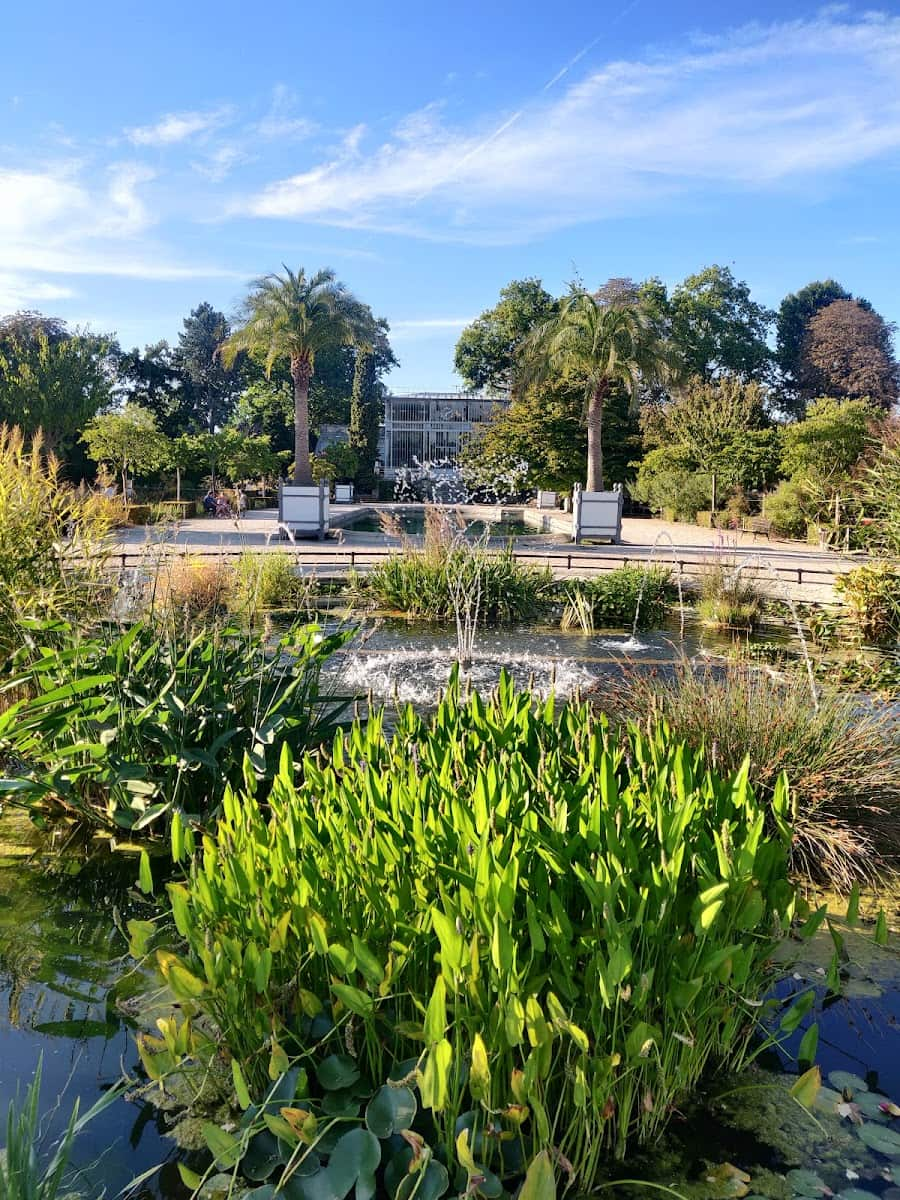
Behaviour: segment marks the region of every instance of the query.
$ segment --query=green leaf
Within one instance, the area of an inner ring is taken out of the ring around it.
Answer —
[[[556,1200],[556,1184],[555,1175],[548,1153],[545,1149],[534,1158],[529,1166],[517,1200]]]
[[[184,1185],[192,1191],[196,1191],[201,1185],[203,1181],[201,1176],[187,1167],[182,1161],[176,1163],[179,1174]]]
[[[152,894],[154,889],[154,882],[149,857],[146,851],[142,850],[140,855],[139,872],[139,877],[138,881],[140,890],[147,895]]]
[[[372,998],[358,988],[346,984],[332,983],[331,990],[344,1005],[348,1009],[352,1012],[363,1017],[371,1016],[374,1006]]]
[[[800,1076],[790,1088],[790,1095],[805,1108],[809,1109],[813,1106],[821,1086],[821,1072],[817,1066],[813,1066]]]
[[[232,1057],[231,1066],[234,1086],[239,1105],[244,1110],[248,1109],[251,1103],[251,1099],[247,1085],[240,1065],[236,1059]]]
[[[211,1122],[203,1122],[202,1131],[205,1140],[219,1167],[226,1169],[235,1165],[240,1159],[241,1144],[240,1140]]]
[[[900,1157],[900,1134],[889,1128],[875,1123],[868,1122],[856,1127],[857,1136],[870,1148],[890,1157]]]
[[[439,975],[436,980],[426,1012],[424,1027],[426,1043],[433,1046],[443,1039],[447,1023],[446,1016],[446,986],[443,975]]]
[[[812,1023],[805,1032],[801,1040],[798,1050],[798,1058],[799,1062],[813,1063],[817,1052],[819,1037],[819,1028],[817,1023]]]
[[[414,1094],[406,1087],[392,1087],[384,1084],[367,1105],[365,1116],[366,1125],[370,1132],[382,1140],[411,1127],[417,1111],[417,1105]]]
[[[889,936],[886,915],[883,908],[879,910],[876,924],[874,938],[876,945],[883,946],[887,945]]]
[[[339,1054],[332,1054],[325,1058],[317,1067],[317,1077],[320,1084],[326,1091],[335,1091],[349,1087],[358,1082],[360,1078],[360,1072],[355,1059],[347,1055]]]

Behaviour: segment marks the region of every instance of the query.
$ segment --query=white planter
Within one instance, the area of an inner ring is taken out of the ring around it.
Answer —
[[[573,515],[572,538],[576,543],[586,539],[604,539],[617,544],[621,539],[621,528],[623,501],[623,491],[586,492],[576,485],[573,494]]]
[[[554,491],[542,490],[538,490],[536,503],[538,509],[555,509],[557,506],[557,493]]]
[[[324,537],[329,529],[329,497],[326,485],[322,483],[309,485],[281,484],[279,488],[279,522],[295,535]]]
[[[334,497],[335,503],[352,503],[354,499],[354,483],[335,483],[334,488]]]

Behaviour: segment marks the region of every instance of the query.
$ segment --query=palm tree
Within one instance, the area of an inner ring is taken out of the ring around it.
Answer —
[[[602,426],[604,405],[615,387],[623,387],[636,405],[641,382],[648,383],[660,378],[668,366],[669,354],[656,323],[641,304],[634,286],[613,281],[595,294],[574,286],[553,317],[535,330],[524,342],[520,368],[521,383],[539,383],[552,375],[562,375],[584,389],[587,415],[588,453],[586,491],[601,491],[603,487]]]
[[[313,483],[309,450],[309,385],[314,372],[316,355],[323,350],[337,346],[357,344],[370,336],[368,310],[338,281],[333,270],[323,269],[308,277],[302,267],[295,273],[284,265],[284,275],[271,273],[252,282],[238,326],[222,346],[222,356],[227,366],[244,350],[263,363],[268,377],[278,360],[289,360],[294,397],[295,452],[294,484]]]

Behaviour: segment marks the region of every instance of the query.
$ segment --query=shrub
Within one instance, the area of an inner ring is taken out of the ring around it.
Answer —
[[[318,682],[324,661],[346,640],[347,634],[322,636],[315,626],[296,626],[271,644],[266,634],[214,625],[194,632],[176,623],[163,627],[140,621],[124,631],[109,625],[86,637],[64,623],[31,624],[29,643],[13,658],[1,690],[28,693],[0,715],[0,754],[7,756],[10,778],[0,780],[0,794],[29,807],[37,822],[60,812],[93,826],[136,832],[163,828],[174,809],[205,816],[217,811],[225,785],[239,782],[245,769],[265,783],[276,772],[276,739],[296,754],[332,735],[346,702],[322,695]]]
[[[866,640],[882,643],[897,641],[900,636],[900,564],[880,562],[863,565],[837,577],[834,588],[843,597],[849,608],[860,636]]]
[[[719,777],[704,752],[687,750],[662,727],[613,733],[587,706],[536,705],[504,676],[494,699],[461,698],[455,682],[430,719],[403,710],[390,738],[378,713],[336,739],[329,760],[307,756],[297,778],[288,755],[264,805],[251,789],[226,796],[222,818],[190,865],[187,881],[168,886],[175,921],[187,948],[181,958],[164,951],[160,963],[173,988],[208,1014],[258,1093],[297,1050],[310,1065],[310,1088],[301,1108],[322,1120],[338,1111],[312,1084],[313,1065],[325,1089],[339,1070],[346,1083],[339,1110],[351,1122],[359,1117],[359,1096],[389,1077],[416,1088],[453,1177],[461,1129],[483,1169],[512,1180],[544,1149],[571,1163],[575,1190],[590,1190],[602,1155],[654,1135],[709,1065],[742,1062],[757,1025],[756,1003],[769,985],[769,955],[790,919],[794,895],[787,881],[787,793],[779,786],[770,802],[757,801],[744,773]]]
[[[237,564],[231,596],[231,606],[235,611],[251,616],[265,610],[287,610],[295,613],[303,607],[309,613],[310,603],[316,588],[315,578],[298,575],[296,559],[284,552],[248,552],[241,555]]]
[[[806,484],[801,480],[785,480],[780,483],[777,489],[765,499],[765,516],[771,523],[774,532],[782,537],[802,539],[806,536],[807,523],[810,518],[810,510]]]
[[[637,629],[658,628],[664,621],[674,596],[670,570],[664,566],[647,568],[624,566],[600,575],[593,579],[578,581],[567,589],[567,600],[562,619],[563,629],[581,628],[588,632],[596,628],[633,628],[637,616]]]
[[[815,705],[806,676],[795,671],[779,676],[742,664],[695,670],[686,662],[667,678],[634,672],[604,696],[601,705],[619,721],[633,721],[650,729],[663,720],[676,738],[685,740],[694,748],[706,747],[717,769],[727,774],[749,758],[751,781],[762,797],[772,795],[782,771],[788,774],[793,804],[792,865],[814,879],[846,888],[856,879],[870,878],[898,851],[897,817],[900,810],[900,737],[890,713],[870,707],[861,710],[856,698],[825,689]]]
[[[53,455],[45,452],[39,435],[27,445],[19,429],[0,425],[0,650],[7,650],[18,641],[18,621],[21,617],[76,614],[92,607],[97,593],[105,590],[100,571],[104,538],[111,526],[105,507],[94,498],[80,493],[62,481],[59,464]]]
[[[762,596],[755,581],[731,558],[718,556],[703,563],[699,579],[700,595],[698,611],[702,623],[721,629],[746,630],[752,629],[758,621],[762,607]]]
[[[697,512],[710,509],[712,500],[712,475],[698,471],[680,448],[663,447],[649,452],[641,462],[636,479],[629,489],[634,500],[645,504],[656,514],[670,509],[675,519],[693,521]]]

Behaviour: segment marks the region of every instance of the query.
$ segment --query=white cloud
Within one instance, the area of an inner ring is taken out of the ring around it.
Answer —
[[[69,287],[35,279],[24,275],[6,272],[1,272],[0,277],[0,313],[26,309],[36,305],[75,296],[75,291]]]
[[[8,291],[23,288],[22,277],[34,281],[26,286],[36,287],[35,275],[99,275],[161,280],[242,276],[220,267],[208,267],[177,261],[163,248],[146,239],[153,220],[139,188],[153,179],[155,174],[140,164],[127,162],[112,164],[105,174],[90,173],[82,163],[70,160],[33,170],[0,170],[0,261],[7,276]],[[42,282],[48,287],[59,288],[52,278]],[[43,298],[59,298],[58,291]]]
[[[679,197],[704,198],[713,193],[795,187],[900,152],[900,95],[895,84],[900,64],[900,17],[878,13],[855,19],[830,9],[811,20],[749,26],[717,38],[695,39],[664,56],[607,62],[581,79],[547,93],[582,59],[583,50],[533,98],[510,112],[463,127],[446,125],[435,106],[407,116],[381,144],[370,144],[366,130],[358,129],[329,156],[269,185],[243,203],[242,210],[261,217],[294,219],[433,237],[498,242],[519,240],[563,225],[663,207]]]
[[[166,114],[152,125],[128,128],[125,135],[137,146],[163,147],[173,145],[207,134],[219,128],[229,120],[233,112],[228,106],[206,111],[191,111]]]
[[[248,161],[249,155],[236,144],[225,144],[212,151],[205,159],[196,161],[191,164],[193,170],[214,183],[220,183],[229,176],[236,167]]]
[[[285,139],[301,140],[310,136],[317,130],[317,124],[309,118],[299,115],[296,111],[298,101],[295,93],[284,84],[277,84],[273,90],[271,103],[268,112],[254,127],[255,133],[266,140]]]

